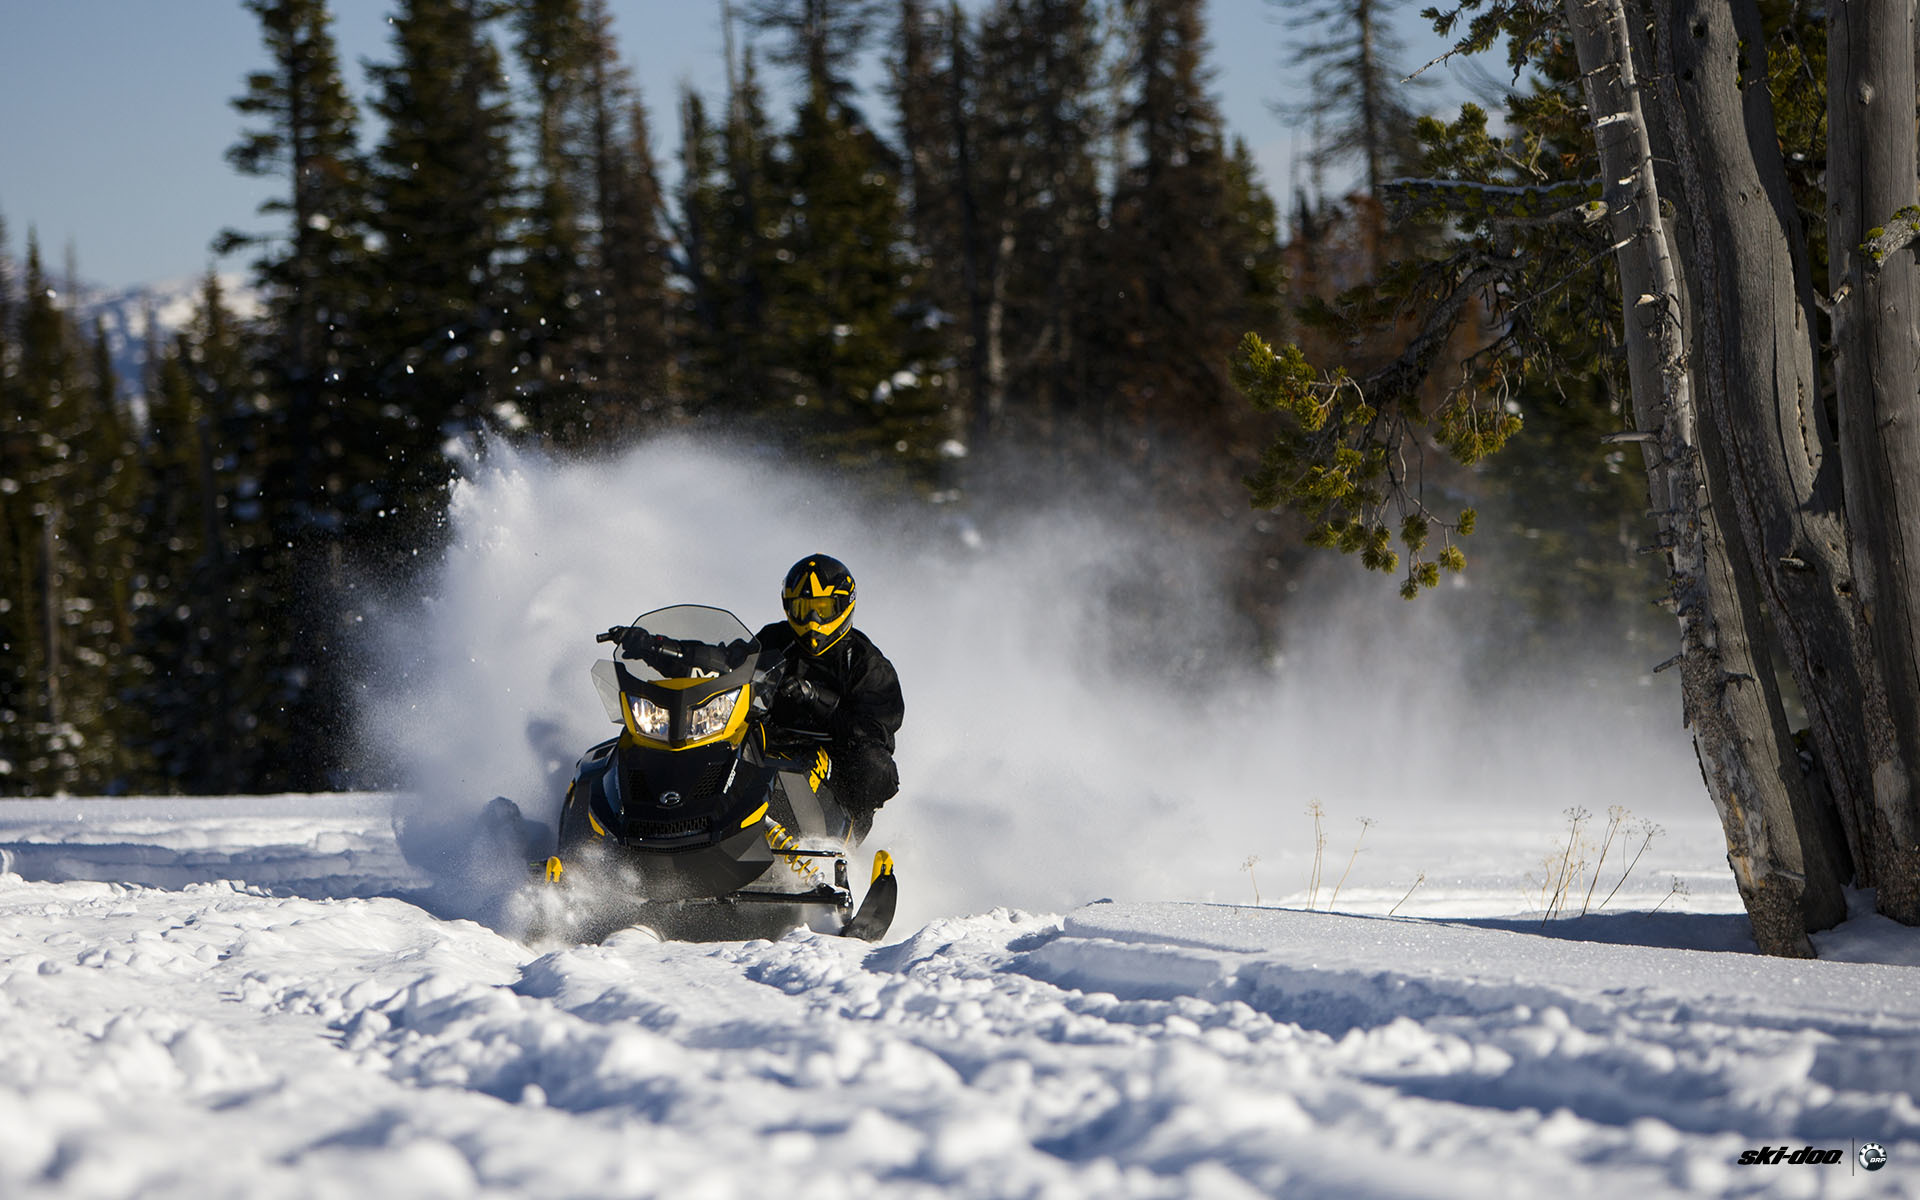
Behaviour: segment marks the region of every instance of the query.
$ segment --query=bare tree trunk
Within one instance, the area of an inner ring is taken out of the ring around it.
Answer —
[[[1781,161],[1768,89],[1743,85],[1765,77],[1765,39],[1753,0],[1655,0],[1662,105],[1685,196],[1694,270],[1695,356],[1703,410],[1725,467],[1714,473],[1714,495],[1728,499],[1721,518],[1734,522],[1745,574],[1760,589],[1808,711],[1813,740],[1835,803],[1811,795],[1797,779],[1789,785],[1808,880],[1802,903],[1811,929],[1827,928],[1845,918],[1844,884],[1852,877],[1859,837],[1845,838],[1872,787],[1861,698],[1876,684],[1858,615],[1832,436],[1820,408],[1811,286],[1802,232]]]
[[[41,598],[45,645],[46,716],[52,736],[59,737],[64,715],[62,678],[64,669],[60,653],[61,615],[62,601],[59,594],[60,577],[57,527],[62,516],[58,504],[49,502],[44,512],[42,535],[42,552]]]
[[[201,751],[212,759],[211,768],[202,774],[223,792],[234,792],[247,786],[235,766],[234,747],[242,742],[235,735],[240,727],[232,697],[233,683],[228,669],[232,647],[236,645],[230,604],[218,603],[210,606],[211,644],[219,658],[213,674],[212,706],[219,735],[216,745],[207,746]],[[231,594],[231,582],[220,517],[215,466],[213,421],[202,412],[194,421],[201,509],[202,556],[207,566],[212,595],[223,597]]]
[[[1363,153],[1368,194],[1377,198],[1381,195],[1384,170],[1384,135],[1381,98],[1378,93],[1380,71],[1376,55],[1376,14],[1372,0],[1358,0],[1354,12],[1359,28],[1359,75]]]
[[[1009,202],[991,260],[991,275],[987,292],[988,301],[985,318],[985,370],[986,392],[984,402],[993,424],[997,426],[1003,421],[1006,404],[1008,366],[1005,331],[1007,306],[1006,296],[1010,272],[1018,249],[1014,220]]]
[[[965,31],[954,21],[948,117],[954,149],[954,179],[961,239],[962,285],[968,309],[967,366],[972,411],[969,426],[970,451],[977,463],[986,452],[1001,420],[1001,400],[991,379],[994,330],[990,298],[992,269],[985,246],[984,221],[975,177],[972,129],[967,108],[966,87],[972,71],[965,55]]]
[[[1606,188],[1626,316],[1626,337],[1636,423],[1658,439],[1644,444],[1650,496],[1668,555],[1672,607],[1680,623],[1683,702],[1703,775],[1727,837],[1731,865],[1761,949],[1771,954],[1812,956],[1799,903],[1805,880],[1787,787],[1798,765],[1783,761],[1774,718],[1754,660],[1731,559],[1707,492],[1681,327],[1683,299],[1661,217],[1645,118],[1640,107],[1622,0],[1565,0]]]
[[[1872,762],[1872,824],[1863,868],[1876,888],[1878,910],[1907,924],[1920,924],[1920,820],[1912,771],[1920,759],[1920,324],[1920,265],[1909,250],[1898,251],[1883,264],[1872,263],[1860,246],[1916,199],[1914,21],[1912,0],[1832,0],[1829,6],[1828,113],[1828,226],[1840,440],[1855,579],[1885,691],[1885,713],[1869,713]]]

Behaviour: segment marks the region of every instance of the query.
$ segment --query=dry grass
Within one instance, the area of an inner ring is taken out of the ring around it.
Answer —
[[[1596,906],[1592,900],[1614,845],[1628,839],[1621,837],[1631,818],[1624,806],[1610,806],[1603,831],[1596,836],[1591,831],[1592,813],[1578,806],[1563,811],[1569,822],[1566,840],[1542,860],[1541,874],[1527,876],[1534,888],[1533,905],[1542,913],[1542,922],[1559,917],[1602,911],[1623,886],[1654,839],[1664,831],[1649,821],[1636,822],[1631,833],[1640,836],[1639,844],[1611,888]],[[1571,913],[1573,895],[1582,895],[1578,914]]]

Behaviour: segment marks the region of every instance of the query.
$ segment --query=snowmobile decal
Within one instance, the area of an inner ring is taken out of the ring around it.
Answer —
[[[810,787],[813,792],[818,793],[822,784],[831,776],[831,761],[826,749],[820,749],[817,753],[815,764],[808,777]]]

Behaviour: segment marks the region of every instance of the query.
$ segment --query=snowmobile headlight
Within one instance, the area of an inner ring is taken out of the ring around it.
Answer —
[[[742,698],[743,689],[736,688],[717,695],[691,711],[688,718],[687,739],[693,741],[716,735],[725,730],[731,721]]]
[[[667,709],[644,697],[629,696],[635,729],[640,735],[660,741],[667,740],[669,728],[669,713]]]

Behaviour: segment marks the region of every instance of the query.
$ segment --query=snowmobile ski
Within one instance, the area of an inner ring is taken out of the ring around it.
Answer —
[[[886,850],[875,852],[872,882],[859,910],[842,928],[840,935],[870,942],[877,941],[884,937],[891,924],[897,904],[898,892],[892,857]]]

